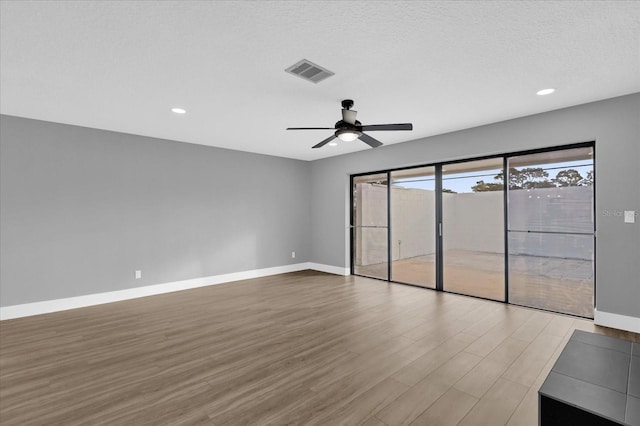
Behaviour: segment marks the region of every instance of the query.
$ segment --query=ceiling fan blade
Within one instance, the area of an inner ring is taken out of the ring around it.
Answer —
[[[334,135],[332,135],[319,143],[313,146],[312,148],[319,148],[325,145],[337,137]]]
[[[362,131],[384,131],[407,130],[413,130],[412,123],[401,123],[397,124],[390,124],[368,125],[364,125],[360,127]]]
[[[359,139],[367,144],[373,148],[379,147],[379,146],[383,145],[383,143],[374,138],[363,133],[359,136]]]
[[[342,113],[343,121],[344,121],[350,124],[355,124],[356,120],[357,111],[345,109],[342,109]]]
[[[285,130],[335,130],[335,127],[328,127],[330,128],[324,127],[291,127],[293,128],[288,128]]]

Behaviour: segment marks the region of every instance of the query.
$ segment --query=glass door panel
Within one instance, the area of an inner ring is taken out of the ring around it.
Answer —
[[[593,147],[584,147],[512,157],[508,159],[509,173],[508,203],[509,271],[510,302],[517,304],[592,318],[593,314],[594,280],[594,266]]]
[[[504,238],[503,158],[489,159],[442,165],[442,233],[443,255],[443,289],[447,291],[481,297],[501,301],[505,301],[504,267],[505,263]]]
[[[391,245],[392,273],[391,280],[431,288],[436,288],[436,249],[435,204],[436,199],[435,190],[435,167],[424,167],[391,172]]]
[[[388,190],[387,173],[353,177],[353,228],[353,245],[354,249],[353,268],[355,274],[388,280]]]

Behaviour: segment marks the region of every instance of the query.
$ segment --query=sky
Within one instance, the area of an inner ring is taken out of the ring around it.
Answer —
[[[472,192],[471,187],[481,180],[487,183],[500,183],[493,178],[503,170],[501,169],[476,171],[465,173],[457,173],[445,174],[443,177],[443,188],[452,190],[458,193]],[[585,178],[588,172],[593,170],[593,160],[579,160],[575,161],[529,166],[527,167],[542,167],[549,175],[548,180],[554,179],[559,171],[569,169],[575,169]],[[435,176],[429,176],[424,178],[416,177],[393,181],[393,184],[407,188],[435,190]]]

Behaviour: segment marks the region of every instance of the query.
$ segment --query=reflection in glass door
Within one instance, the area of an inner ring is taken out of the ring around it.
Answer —
[[[353,256],[353,269],[355,274],[388,280],[388,190],[387,173],[381,173],[355,177],[353,179],[353,219],[352,238],[354,251]]]
[[[442,233],[443,255],[443,290],[501,301],[505,301],[504,268],[505,264],[504,235],[504,196],[502,180],[503,158],[491,158],[482,160],[445,164],[442,169]]]
[[[391,243],[392,275],[391,280],[399,282],[432,288],[436,288],[436,249],[435,204],[436,200],[435,189],[435,167],[424,167],[391,172]]]
[[[594,240],[593,147],[584,147],[510,157],[508,161],[509,173],[508,203],[509,285],[509,298],[511,303],[593,318],[594,276]]]

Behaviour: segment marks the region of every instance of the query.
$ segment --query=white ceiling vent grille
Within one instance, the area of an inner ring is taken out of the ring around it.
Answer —
[[[313,63],[305,59],[304,59],[284,70],[287,72],[293,74],[306,80],[315,83],[317,83],[335,74],[327,69]]]

